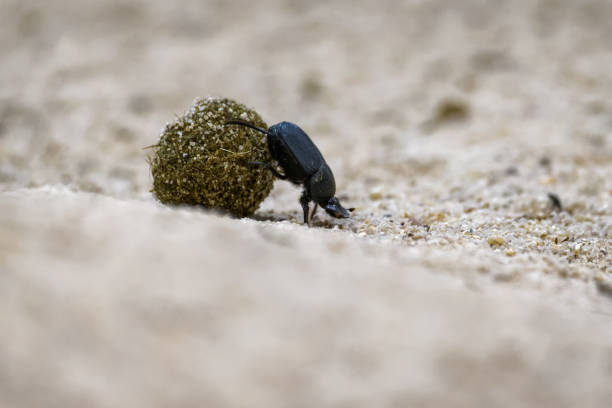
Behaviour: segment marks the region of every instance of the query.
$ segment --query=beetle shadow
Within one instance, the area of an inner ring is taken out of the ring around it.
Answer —
[[[281,214],[270,212],[260,213],[258,212],[251,216],[250,218],[256,221],[264,221],[277,222],[288,221],[299,225],[303,225],[302,218],[301,214],[295,213],[296,214],[289,213],[285,213]],[[334,223],[333,220],[326,219],[323,216],[315,215],[314,219],[311,220],[311,227],[316,228],[332,229],[335,227],[340,227],[341,224]]]
[[[294,221],[298,221],[297,216],[293,216],[292,214],[285,213],[281,214],[277,213],[269,212],[260,213],[262,212],[258,212],[253,214],[250,218],[256,221],[269,221],[273,222],[290,221],[290,222]]]

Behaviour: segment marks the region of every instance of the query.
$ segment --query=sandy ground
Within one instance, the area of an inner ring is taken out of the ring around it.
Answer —
[[[203,406],[212,407],[609,406],[612,393],[612,2],[604,0],[488,1],[182,1],[0,1],[0,407],[98,407]],[[320,211],[311,229],[301,225],[298,189],[280,181],[253,219],[233,219],[197,209],[164,207],[150,195],[151,178],[143,147],[155,143],[162,127],[199,95],[227,96],[256,109],[269,124],[288,119],[301,125],[318,144],[335,174],[340,199],[356,211],[350,220],[332,220]]]

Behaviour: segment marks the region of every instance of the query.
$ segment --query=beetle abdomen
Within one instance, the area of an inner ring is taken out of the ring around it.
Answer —
[[[325,162],[320,152],[305,132],[295,124],[288,122],[281,122],[269,128],[270,135],[268,137],[269,149],[272,156],[279,164],[290,181],[300,184],[320,169]]]

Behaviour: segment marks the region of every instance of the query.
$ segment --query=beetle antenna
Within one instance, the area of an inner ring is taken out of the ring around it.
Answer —
[[[231,124],[244,126],[260,132],[265,134],[269,136],[270,134],[268,131],[262,128],[256,126],[248,122],[240,120],[230,120],[226,122],[225,121],[225,125]]]

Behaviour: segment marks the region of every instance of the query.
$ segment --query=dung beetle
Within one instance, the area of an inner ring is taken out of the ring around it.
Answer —
[[[247,127],[267,135],[267,144],[272,158],[277,161],[282,173],[276,170],[270,163],[260,162],[249,162],[250,164],[262,166],[272,172],[274,176],[280,179],[289,181],[304,188],[299,201],[303,210],[304,218],[304,223],[309,224],[319,205],[330,215],[337,218],[349,218],[349,212],[343,207],[335,196],[336,187],[333,174],[319,150],[306,133],[298,126],[289,122],[281,122],[272,126],[267,131],[248,122],[239,120],[231,120],[225,123]],[[309,215],[309,204],[312,200],[315,204],[313,211]]]

